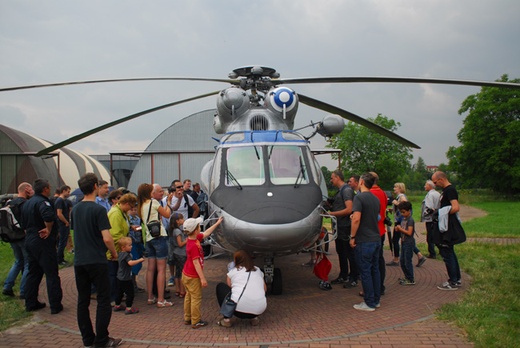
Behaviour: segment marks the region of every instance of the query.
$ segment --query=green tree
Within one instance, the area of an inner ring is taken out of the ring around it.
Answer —
[[[370,171],[375,171],[380,176],[380,187],[391,187],[397,178],[405,174],[409,170],[412,157],[411,149],[355,123],[348,122],[341,133],[332,137],[328,147],[342,149],[340,161],[343,169],[346,173],[353,174],[360,174]],[[367,118],[372,122],[389,130],[394,132],[400,127],[400,123],[379,113],[375,119]],[[336,160],[338,155],[333,155]]]
[[[518,90],[492,87],[483,87],[479,93],[467,97],[463,102],[458,114],[468,113],[463,123],[463,128],[459,131],[458,136],[461,146],[457,147],[450,147],[447,153],[450,168],[458,173],[465,187],[478,188],[489,188],[498,192],[514,194],[520,192],[520,98]],[[503,75],[499,81],[520,83],[520,79],[508,80],[508,75]]]

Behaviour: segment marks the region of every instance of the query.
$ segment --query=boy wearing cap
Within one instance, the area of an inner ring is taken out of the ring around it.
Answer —
[[[215,224],[202,233],[200,231],[200,224],[204,220],[201,217],[197,218],[190,218],[184,221],[183,228],[188,237],[186,247],[186,262],[183,269],[182,276],[182,282],[186,289],[186,295],[184,301],[184,321],[186,325],[191,325],[194,330],[209,324],[202,320],[200,310],[202,299],[202,287],[207,287],[208,284],[204,276],[203,270],[204,258],[204,253],[200,243],[203,239],[208,237],[219,226],[223,219],[221,216]]]

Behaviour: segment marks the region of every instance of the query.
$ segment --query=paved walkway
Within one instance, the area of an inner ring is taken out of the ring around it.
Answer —
[[[352,305],[363,300],[358,294],[360,288],[346,289],[337,286],[331,291],[323,291],[318,288],[318,280],[312,273],[312,269],[300,266],[309,259],[309,254],[299,254],[276,259],[277,267],[281,268],[283,276],[283,295],[268,297],[268,309],[261,317],[260,326],[251,327],[248,321],[238,321],[234,327],[227,329],[216,325],[219,315],[214,290],[217,283],[225,279],[226,264],[231,260],[225,255],[205,261],[205,270],[210,286],[203,291],[203,318],[212,324],[208,327],[195,330],[183,324],[182,303],[179,298],[174,298],[175,307],[161,309],[146,305],[146,294],[137,294],[135,305],[142,311],[135,315],[113,313],[110,328],[111,336],[124,338],[123,347],[205,347],[212,346],[237,347],[241,346],[272,347],[474,347],[458,329],[449,324],[435,319],[434,312],[443,304],[457,301],[468,287],[469,281],[467,274],[463,276],[463,287],[458,291],[440,291],[435,287],[447,279],[443,261],[430,259],[421,267],[415,269],[417,286],[402,287],[396,280],[402,276],[400,267],[387,267],[386,293],[381,302],[381,308],[369,313],[354,310]],[[82,343],[77,326],[75,305],[76,293],[73,268],[68,266],[60,271],[64,296],[64,312],[51,316],[48,307],[36,313],[31,324],[10,329],[0,334],[0,347],[81,347]],[[338,273],[337,258],[332,248],[331,259],[333,263],[332,278]],[[40,290],[41,300],[46,301],[44,288]],[[144,284],[144,273],[140,273],[139,283]],[[386,259],[391,259],[387,250]]]

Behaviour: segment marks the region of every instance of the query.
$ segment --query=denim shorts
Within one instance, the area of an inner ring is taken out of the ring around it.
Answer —
[[[149,258],[162,259],[166,259],[168,256],[168,237],[164,237],[160,236],[162,237],[155,238],[147,242],[146,245],[147,257]]]

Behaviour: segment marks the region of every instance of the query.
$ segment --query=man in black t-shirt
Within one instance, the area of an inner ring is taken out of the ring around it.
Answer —
[[[460,268],[453,244],[445,241],[449,238],[440,238],[440,233],[437,227],[434,231],[433,239],[445,263],[449,279],[438,287],[439,290],[457,290],[461,285],[461,273]],[[449,181],[445,173],[440,171],[438,171],[433,174],[432,179],[433,183],[438,187],[442,188],[442,192],[440,198],[439,214],[442,208],[450,206],[448,216],[456,214],[461,209],[458,200],[458,194],[455,188]],[[443,232],[447,236],[454,231],[449,231]]]
[[[108,327],[110,322],[112,311],[110,301],[110,286],[106,250],[110,251],[112,259],[117,261],[118,257],[110,231],[111,227],[104,207],[96,203],[96,197],[98,193],[98,179],[94,173],[87,173],[80,178],[78,185],[84,195],[84,199],[75,205],[72,211],[72,220],[74,232],[74,242],[75,248],[74,267],[76,283],[78,294],[77,315],[78,325],[81,333],[84,346],[109,347],[114,347],[121,344],[121,339],[109,337]],[[95,331],[93,329],[89,309],[91,288],[93,283],[97,290],[97,303]]]
[[[70,196],[71,188],[65,185],[60,188],[60,193],[59,197],[55,200],[54,205],[56,212],[58,224],[58,233],[59,231],[58,240],[57,257],[59,265],[65,265],[67,264],[64,257],[64,251],[68,241],[70,233],[70,213],[72,206],[72,202],[67,198]]]
[[[336,251],[338,255],[340,270],[339,276],[330,283],[335,284],[342,284],[346,287],[352,287],[357,285],[359,274],[355,259],[354,251],[349,244],[349,240],[351,224],[350,216],[352,212],[352,204],[354,196],[353,190],[345,183],[343,174],[341,170],[337,169],[331,175],[331,183],[339,189],[333,200],[331,210],[329,214],[336,217],[336,221],[337,237],[335,241]],[[350,264],[350,273],[349,271]]]

